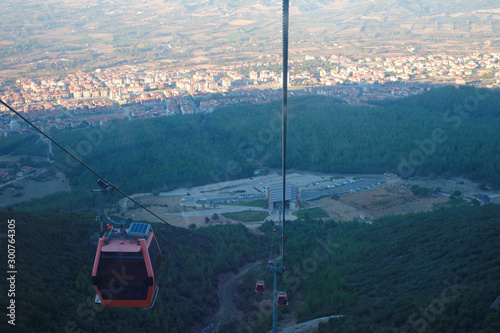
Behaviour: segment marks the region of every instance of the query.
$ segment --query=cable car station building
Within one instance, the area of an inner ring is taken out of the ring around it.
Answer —
[[[295,210],[299,208],[300,199],[300,195],[298,186],[290,183],[286,183],[285,192],[285,207],[291,210]],[[273,184],[269,186],[267,192],[268,206],[271,211],[278,208],[283,199],[283,187],[282,183],[278,184]]]

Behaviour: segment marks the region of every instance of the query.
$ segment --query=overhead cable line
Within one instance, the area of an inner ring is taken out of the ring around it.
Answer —
[[[288,77],[288,43],[289,35],[288,37],[289,23],[289,0],[283,0],[282,11],[283,20],[282,21],[283,46],[282,51],[283,55],[282,76],[282,128],[282,175],[283,179],[282,207],[283,224],[282,225],[282,247],[281,251],[282,257],[282,264],[285,268],[285,215],[286,207],[285,203],[286,195],[286,146],[287,124],[287,99]]]
[[[178,228],[172,225],[155,213],[125,193],[117,187],[103,177],[95,171],[89,166],[65,148],[55,140],[39,128],[1,99],[0,98],[0,103],[2,104],[19,117],[27,123],[53,143],[63,150],[66,153],[91,172],[97,177],[104,182],[108,184],[112,187],[112,189],[119,193],[124,197],[128,199],[149,213],[168,226],[181,234],[202,249],[213,254],[223,260],[228,262],[226,259],[220,256],[210,249],[190,237],[190,235]]]

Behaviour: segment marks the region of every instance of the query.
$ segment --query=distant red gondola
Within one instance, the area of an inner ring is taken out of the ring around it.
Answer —
[[[265,285],[263,280],[259,280],[259,282],[258,280],[256,284],[255,291],[257,293],[264,293],[265,289]]]
[[[95,301],[105,307],[133,307],[152,308],[158,292],[158,282],[162,257],[161,252],[150,224],[140,223],[132,223],[127,231],[115,228],[111,228],[99,241],[92,273],[92,282],[97,293]]]
[[[277,302],[278,306],[287,306],[288,304],[288,300],[286,292],[280,291],[279,293],[278,291]]]

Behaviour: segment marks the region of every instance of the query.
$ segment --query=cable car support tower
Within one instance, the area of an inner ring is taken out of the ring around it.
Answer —
[[[282,60],[282,142],[282,200],[279,205],[279,210],[281,210],[281,214],[279,214],[279,224],[282,233],[281,238],[281,260],[269,260],[267,267],[267,271],[274,273],[273,308],[273,326],[272,333],[278,333],[278,305],[287,305],[288,303],[286,292],[278,292],[277,285],[277,273],[285,274],[285,221],[286,203],[285,199],[286,195],[286,137],[287,115],[287,101],[288,75],[288,47],[289,7],[289,0],[282,0],[282,45],[283,49]]]

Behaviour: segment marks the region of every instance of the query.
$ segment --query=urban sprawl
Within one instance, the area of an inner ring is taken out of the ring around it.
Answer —
[[[169,70],[155,70],[137,66],[127,66],[118,68],[100,69],[90,72],[79,71],[64,77],[46,77],[38,79],[21,78],[13,83],[0,79],[0,98],[9,104],[43,130],[57,129],[62,130],[91,126],[100,126],[113,121],[129,119],[129,120],[213,111],[218,108],[239,103],[267,103],[281,99],[281,74],[271,70],[249,70],[249,68],[275,68],[279,61],[271,56],[262,56],[260,61],[237,66],[227,66],[219,68],[196,68]],[[354,105],[369,105],[370,101],[402,97],[421,93],[437,83],[464,85],[486,74],[492,78],[487,86],[498,89],[500,82],[500,53],[478,54],[463,56],[440,54],[424,56],[412,55],[393,57],[378,57],[354,59],[345,56],[317,57],[308,55],[301,60],[290,60],[289,81],[292,95],[311,94],[331,95]],[[0,137],[31,133],[30,129],[2,105],[0,109]],[[329,64],[328,69],[320,66],[307,70],[297,69],[314,60],[319,60]]]

